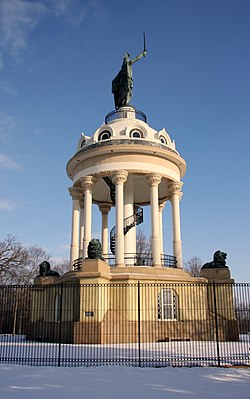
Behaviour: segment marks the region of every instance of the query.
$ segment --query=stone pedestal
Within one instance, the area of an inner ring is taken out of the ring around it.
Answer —
[[[36,276],[34,280],[34,285],[46,285],[55,284],[59,284],[59,276]]]
[[[110,268],[108,264],[104,261],[99,259],[84,259],[82,265],[82,272],[102,273],[110,273]]]
[[[235,315],[234,300],[233,289],[234,279],[231,279],[229,267],[222,267],[220,268],[212,268],[202,269],[200,275],[208,280],[207,291],[207,300],[208,310],[213,317],[217,316],[217,329],[218,339],[221,341],[237,341],[239,338],[238,324]]]
[[[200,276],[207,279],[209,281],[208,282],[225,283],[234,283],[234,281],[235,280],[231,279],[230,271],[228,267],[224,267],[222,268],[207,268],[201,269],[201,271]]]

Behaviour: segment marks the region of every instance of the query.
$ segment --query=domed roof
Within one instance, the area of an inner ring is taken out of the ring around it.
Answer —
[[[106,141],[121,140],[121,145],[123,140],[132,140],[137,139],[142,142],[150,142],[153,144],[162,146],[171,150],[178,154],[175,147],[175,142],[170,137],[165,128],[159,131],[152,128],[146,123],[146,118],[145,114],[136,110],[132,106],[127,106],[119,109],[108,114],[105,119],[105,123],[95,131],[92,137],[86,136],[82,133],[81,137],[78,143],[77,152],[95,143]]]

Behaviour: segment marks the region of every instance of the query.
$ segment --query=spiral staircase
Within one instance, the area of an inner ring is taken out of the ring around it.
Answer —
[[[143,221],[143,208],[140,207],[136,205],[134,207],[134,214],[124,219],[124,235],[126,235],[128,231],[137,225],[141,224]],[[113,204],[114,206],[115,204],[115,199],[116,195],[115,190],[115,186],[110,177],[106,176],[102,178],[110,188],[110,197]],[[115,255],[115,243],[116,233],[115,235],[116,226],[115,226],[111,229],[110,234],[110,249],[113,255]]]

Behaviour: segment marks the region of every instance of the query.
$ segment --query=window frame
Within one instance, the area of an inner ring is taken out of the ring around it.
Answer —
[[[167,140],[165,136],[161,135],[159,138],[159,139],[161,143],[161,144],[168,145]]]
[[[143,132],[139,129],[134,129],[130,131],[130,137],[133,138],[137,139],[142,138],[144,138],[144,136]],[[134,136],[134,133],[136,133],[140,135],[138,138],[138,136]]]
[[[158,319],[164,321],[174,321],[178,320],[178,296],[176,292],[171,288],[162,288],[161,291],[158,296]]]
[[[106,130],[104,130],[100,133],[99,133],[98,137],[98,141],[102,141],[109,140],[111,136],[111,135],[110,131]],[[108,136],[108,138],[103,138],[103,137],[106,133]]]

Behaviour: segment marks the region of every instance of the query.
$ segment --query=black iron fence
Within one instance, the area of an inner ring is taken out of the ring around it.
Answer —
[[[35,365],[78,366],[85,366],[113,364],[141,366],[161,366],[174,365],[178,366],[229,365],[250,365],[250,284],[230,284],[204,283],[198,284],[184,283],[158,284],[137,282],[133,284],[96,284],[70,285],[0,286],[0,362]]]

